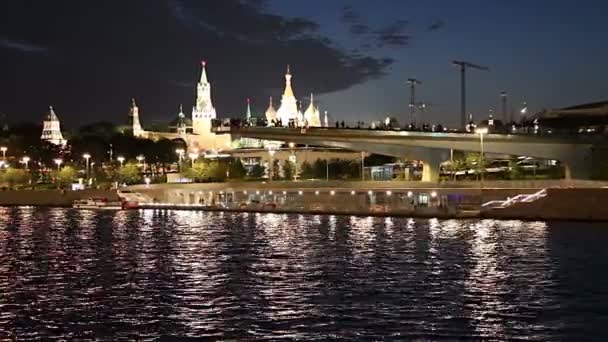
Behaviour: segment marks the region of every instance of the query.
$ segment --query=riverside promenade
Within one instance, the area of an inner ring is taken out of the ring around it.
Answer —
[[[602,209],[608,198],[608,182],[583,181],[538,181],[510,181],[434,183],[414,182],[390,182],[292,181],[211,183],[139,185],[128,188],[144,195],[150,201],[144,204],[144,208],[169,209],[220,210],[227,211],[336,214],[458,218],[477,217],[482,218],[541,220],[608,220],[608,213]]]
[[[141,208],[162,209],[319,214],[457,218],[486,218],[503,219],[608,221],[608,211],[604,209],[608,199],[608,182],[583,181],[543,180],[539,181],[491,181],[482,183],[476,182],[432,183],[416,182],[343,182],[339,181],[249,182],[166,184],[137,185],[121,189],[139,193]],[[111,200],[119,200],[116,190],[93,190],[71,191],[49,190],[25,190],[13,191],[0,191],[0,206],[30,206],[71,207],[74,200],[96,197],[105,197]]]

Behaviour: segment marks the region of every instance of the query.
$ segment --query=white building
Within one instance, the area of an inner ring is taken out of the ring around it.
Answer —
[[[61,131],[60,122],[52,106],[49,107],[49,112],[43,122],[43,128],[41,136],[41,140],[47,141],[55,145],[63,147],[66,145],[67,141],[63,137]]]

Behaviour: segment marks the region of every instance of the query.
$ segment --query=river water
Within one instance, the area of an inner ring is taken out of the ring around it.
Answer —
[[[526,222],[516,221],[411,219],[236,213],[210,213],[190,211],[136,211],[102,212],[68,209],[30,208],[0,208],[0,340],[93,339],[109,341],[206,337],[210,339],[392,340],[491,339],[568,340],[607,339],[608,331],[608,231],[604,224]]]

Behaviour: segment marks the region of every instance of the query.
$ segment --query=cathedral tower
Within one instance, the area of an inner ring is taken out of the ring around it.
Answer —
[[[294,94],[291,84],[292,75],[291,75],[289,66],[288,64],[287,71],[285,77],[285,87],[283,95],[282,94],[281,104],[277,112],[277,117],[282,121],[282,125],[287,126],[290,120],[297,120],[298,110],[297,101]]]
[[[51,105],[49,108],[49,112],[43,122],[43,128],[41,136],[41,140],[45,140],[51,143],[62,147],[66,145],[67,141],[63,138],[60,126],[60,122]]]

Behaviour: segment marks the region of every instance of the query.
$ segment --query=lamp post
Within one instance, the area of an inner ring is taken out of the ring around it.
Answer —
[[[326,159],[326,181],[329,181],[329,159]]]
[[[297,158],[295,150],[295,143],[291,142],[290,141],[289,146],[291,150],[292,160],[294,167],[293,177],[294,181],[296,181],[298,174],[298,169]]]
[[[25,166],[25,169],[28,170],[28,164],[30,160],[31,159],[27,156],[23,156],[25,157],[22,157],[22,162]]]
[[[145,173],[146,167],[145,160],[145,156],[141,155],[138,155],[136,158],[141,165],[142,163],[142,172]]]
[[[269,177],[269,181],[271,181],[273,180],[274,172],[274,155],[276,152],[274,149],[270,148],[269,147],[268,152],[270,157],[269,172],[268,171]]]
[[[1,146],[0,149],[1,153],[2,151],[3,156],[3,160],[6,160],[6,155],[7,147],[5,146]]]
[[[480,156],[479,160],[480,168],[480,185],[483,189],[483,175],[485,170],[484,163],[484,153],[483,136],[488,133],[488,129],[486,128],[479,128],[474,131],[480,136]]]
[[[177,149],[176,150],[176,154],[178,154],[178,168],[180,172],[181,170],[181,166],[183,158],[185,151],[183,148],[179,148]]]
[[[361,151],[361,180],[363,181],[365,180],[364,173],[364,159],[365,155],[364,151]]]
[[[189,157],[191,160],[191,167],[194,167],[195,163],[195,161],[199,156],[199,154],[197,153],[191,153],[190,152]]]
[[[89,153],[85,153],[84,152],[83,157],[85,160],[86,172],[86,176],[88,180],[89,177],[89,163],[91,156]]]
[[[61,158],[57,158],[55,159],[54,160],[54,161],[57,166],[57,170],[59,171],[60,169],[60,165],[61,165],[63,161]]]
[[[117,159],[119,161],[121,169],[123,166],[123,162],[124,164],[125,158],[122,156],[118,156]]]

